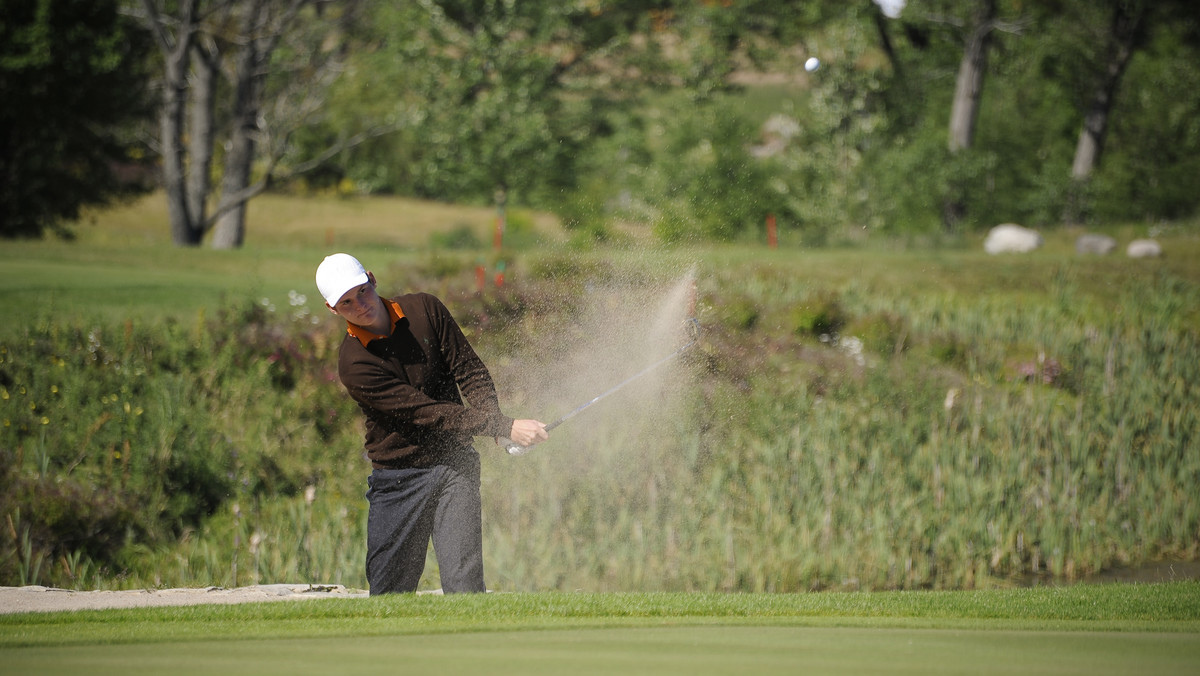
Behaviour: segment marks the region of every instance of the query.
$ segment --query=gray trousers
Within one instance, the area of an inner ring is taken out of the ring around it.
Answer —
[[[368,479],[369,488],[366,496],[369,502],[366,571],[371,595],[416,591],[424,569],[428,546],[431,539],[438,564],[442,589],[446,593],[486,591],[483,575],[479,455],[474,449],[467,449],[441,464],[428,468],[400,469],[375,469]]]

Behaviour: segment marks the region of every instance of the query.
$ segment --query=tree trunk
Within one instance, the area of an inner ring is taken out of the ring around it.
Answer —
[[[263,192],[286,149],[288,135],[323,103],[322,92],[336,76],[343,51],[337,43],[348,38],[344,27],[322,24],[322,8],[335,0],[205,0],[203,17],[197,14],[202,0],[141,0],[143,21],[153,35],[163,56],[164,90],[160,126],[163,173],[172,239],[179,246],[198,246],[211,228],[213,248],[236,248],[243,244],[246,221],[246,201]],[[299,23],[301,30],[290,47],[288,67],[297,80],[284,85],[272,110],[281,131],[276,137],[282,140],[274,149],[264,112],[270,58],[285,37],[292,36]],[[378,134],[361,133],[293,169],[294,173],[310,170],[339,151]],[[216,120],[227,99],[220,75],[230,70],[232,124],[226,139]],[[212,171],[216,143],[226,144],[220,196],[214,205]],[[267,150],[265,178],[251,185],[256,156],[263,149]],[[356,0],[336,0],[346,21],[355,13]],[[298,93],[302,94],[289,110],[289,97]],[[234,56],[232,65],[221,52],[228,50]]]
[[[902,66],[893,44],[888,24],[888,18],[884,13],[882,7],[876,3],[872,3],[872,17],[875,28],[880,41],[880,45],[886,55],[895,75],[899,78],[903,78]]]
[[[949,124],[948,148],[953,155],[970,148],[973,141],[986,71],[989,48],[996,15],[996,0],[979,0],[974,14],[971,33],[968,38],[958,73]],[[946,228],[953,228],[967,216],[961,188],[953,187],[943,206],[943,221]]]
[[[241,247],[244,241],[246,216],[246,200],[235,195],[249,186],[254,149],[253,137],[245,131],[235,130],[230,141],[230,148],[227,153],[221,189],[221,199],[218,206],[218,216],[215,224],[211,246],[215,249],[233,249]]]
[[[1071,173],[1072,180],[1067,193],[1063,219],[1066,224],[1077,224],[1086,219],[1089,209],[1086,194],[1091,175],[1100,161],[1110,113],[1115,94],[1132,55],[1145,8],[1142,2],[1116,2],[1108,38],[1105,46],[1103,71],[1099,75],[1088,109],[1085,114],[1074,157]]]
[[[266,2],[256,2],[246,12],[241,34],[248,37],[239,49],[234,74],[233,124],[225,159],[217,217],[211,246],[216,249],[232,249],[242,247],[246,226],[246,200],[239,195],[250,185],[262,104],[262,96],[266,69],[265,62],[269,56],[255,36],[266,9]]]
[[[988,51],[996,13],[996,0],[980,0],[977,7],[972,32],[968,39],[957,77],[949,128],[949,148],[952,153],[968,148],[972,145],[987,65]]]
[[[188,203],[186,186],[185,153],[183,139],[187,87],[184,76],[178,73],[181,69],[168,54],[163,107],[160,120],[162,141],[163,179],[167,202],[168,217],[173,243],[182,246],[194,246],[200,243],[201,234],[195,226]]]
[[[254,134],[256,130],[257,108],[238,116],[239,120],[232,132],[225,160],[221,188],[221,196],[217,211],[218,213],[211,246],[216,249],[237,249],[244,243],[246,200],[238,195],[250,185],[255,146]]]
[[[186,198],[191,218],[201,231],[201,236],[206,228],[207,212],[207,199],[211,189],[211,170],[215,132],[214,125],[214,108],[218,58],[215,45],[207,48],[197,44],[192,53],[191,104],[189,114],[188,145],[189,167],[186,184]]]
[[[1109,114],[1115,94],[1133,52],[1134,43],[1143,12],[1143,3],[1117,2],[1105,56],[1106,61],[1104,71],[1096,87],[1080,133],[1072,168],[1072,178],[1078,181],[1086,181],[1098,164],[1103,147]]]
[[[166,194],[169,225],[173,242],[180,246],[197,246],[200,242],[203,232],[189,206],[186,187],[186,154],[183,140],[186,128],[185,115],[188,91],[188,60],[193,43],[195,26],[193,22],[197,0],[189,0],[180,7],[180,18],[173,36],[167,27],[168,22],[162,19],[152,0],[143,0],[143,6],[146,12],[148,25],[164,57],[163,105],[160,114],[160,125],[163,180]]]

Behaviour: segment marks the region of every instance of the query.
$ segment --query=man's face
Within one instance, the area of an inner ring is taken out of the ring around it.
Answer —
[[[375,283],[372,275],[370,281],[357,287],[351,289],[342,295],[335,306],[329,306],[332,311],[349,322],[358,326],[371,327],[377,323],[386,311],[382,302],[375,289]]]

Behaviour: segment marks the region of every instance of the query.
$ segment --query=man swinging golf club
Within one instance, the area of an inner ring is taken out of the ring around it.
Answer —
[[[505,437],[525,447],[548,439],[544,424],[536,420],[515,420],[502,413],[491,376],[442,302],[428,293],[412,293],[385,300],[376,293],[376,279],[355,257],[339,252],[326,257],[316,271],[316,284],[330,311],[347,321],[347,332],[339,351],[339,378],[365,416],[365,448],[373,469],[368,481],[367,577],[371,595],[415,591],[423,572],[427,548],[432,536],[443,592],[486,592],[483,574],[479,455],[472,445],[473,436]]]

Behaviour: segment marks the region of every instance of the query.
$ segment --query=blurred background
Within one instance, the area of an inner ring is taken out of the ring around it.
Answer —
[[[814,246],[874,235],[944,239],[1008,221],[1029,226],[1188,222],[1200,202],[1200,20],[1194,3],[1183,0],[760,1],[748,0],[509,2],[478,0],[249,0],[5,1],[0,65],[4,150],[0,158],[0,234],[11,237],[69,232],[82,207],[137,189],[164,192],[172,239],[181,246],[241,247],[250,228],[245,203],[261,193],[406,196],[495,208],[530,208],[554,214],[575,238],[605,240],[640,227],[662,241],[761,238],[770,213],[783,236]]]

